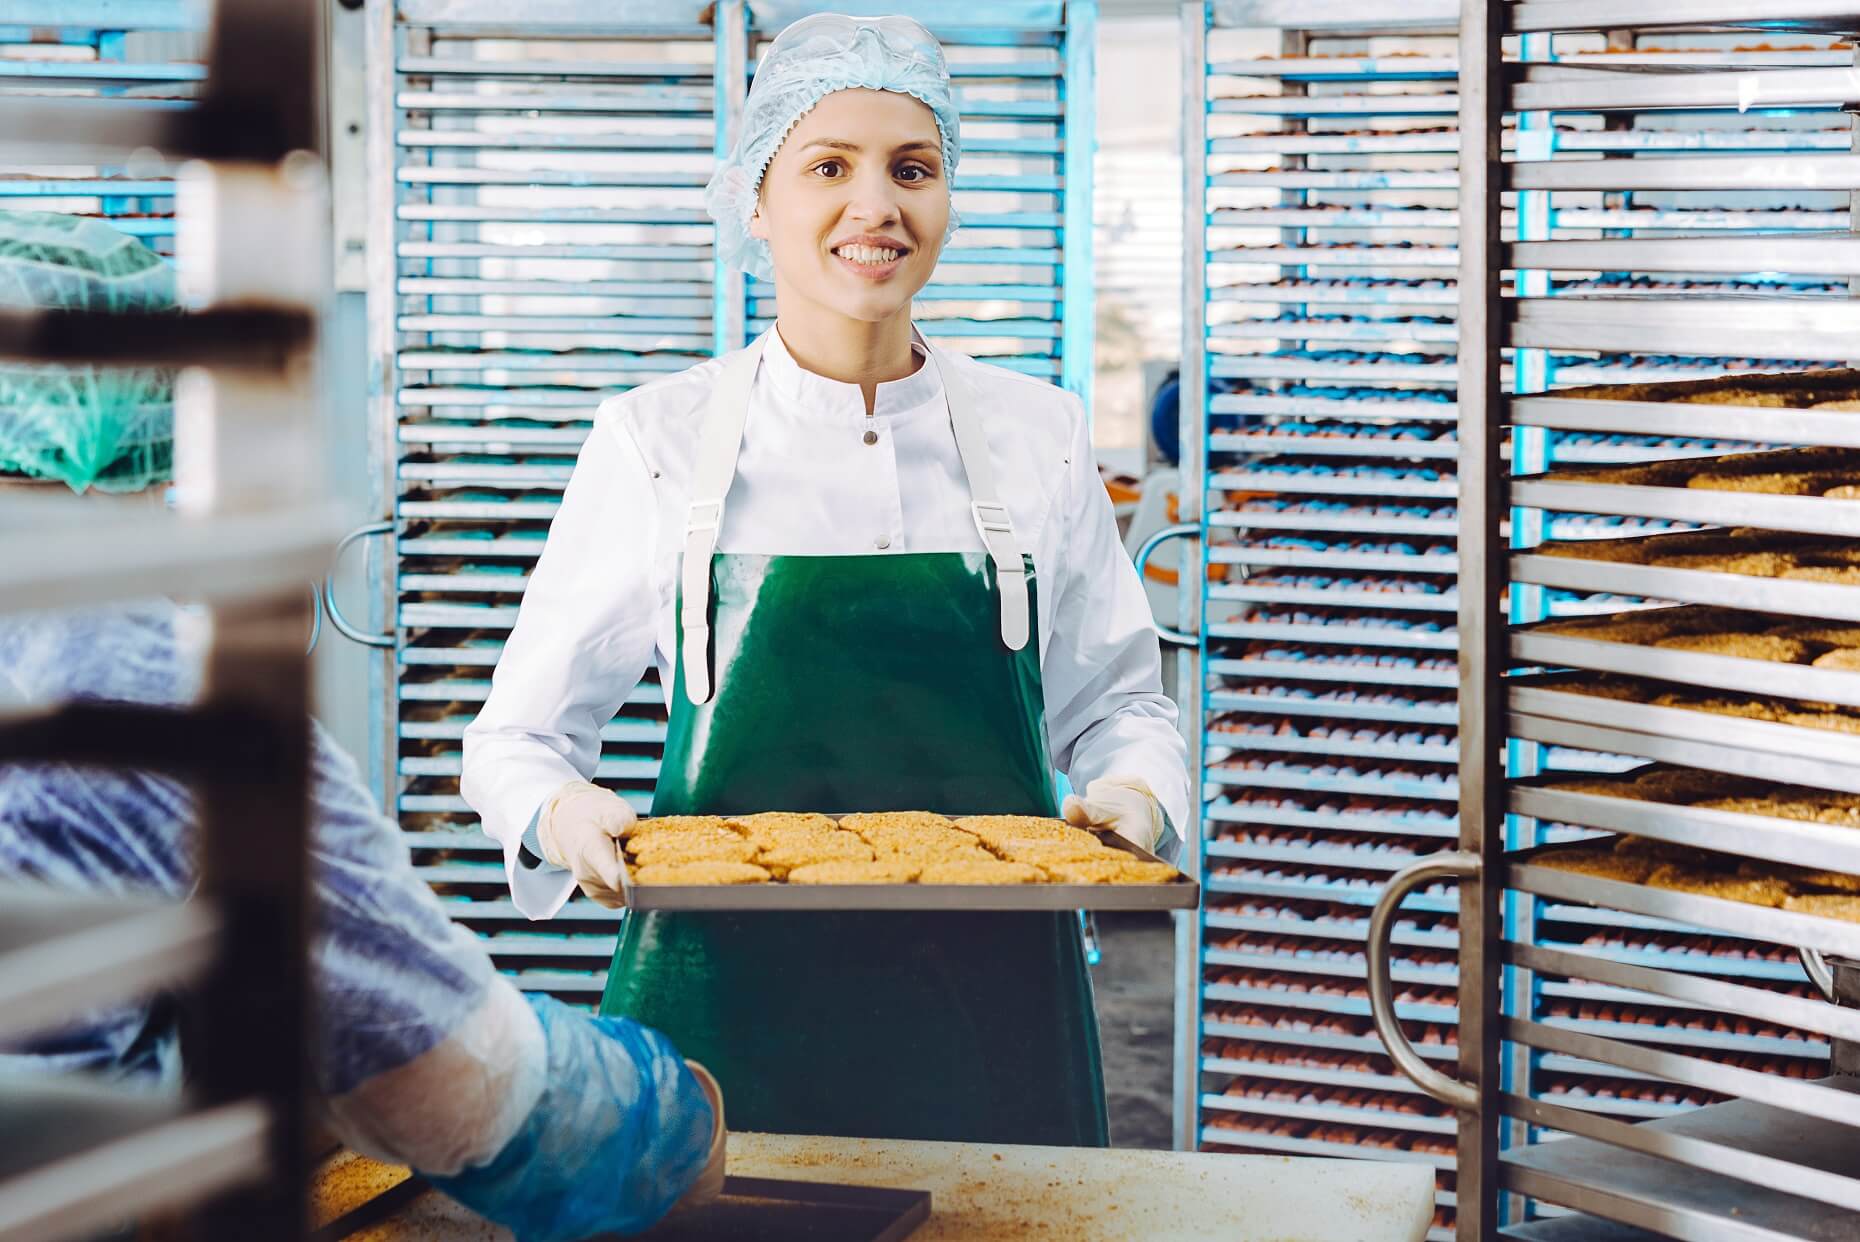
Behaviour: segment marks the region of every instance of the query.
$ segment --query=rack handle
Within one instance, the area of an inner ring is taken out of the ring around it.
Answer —
[[[1476,1088],[1439,1072],[1421,1057],[1400,1027],[1393,998],[1389,939],[1402,901],[1411,890],[1437,878],[1455,878],[1462,881],[1477,880],[1483,867],[1478,853],[1450,850],[1421,859],[1395,873],[1378,899],[1370,918],[1367,947],[1368,983],[1370,1010],[1375,1030],[1397,1068],[1426,1094],[1464,1113],[1477,1111],[1480,1097]]]
[[[1800,961],[1810,981],[1830,1004],[1839,1004],[1833,972],[1820,952],[1807,946],[1798,946],[1797,950]]]
[[[306,657],[314,653],[322,632],[322,617],[323,611],[318,584],[313,581],[309,585],[311,609],[311,620],[310,632],[305,651]]]
[[[393,521],[383,521],[363,525],[350,532],[337,545],[332,558],[331,570],[324,583],[323,592],[324,605],[330,624],[346,638],[363,645],[376,648],[392,648],[396,641],[395,633],[372,634],[357,627],[345,617],[337,601],[335,591],[335,574],[344,553],[353,544],[365,538],[383,536],[392,533],[394,526]]]
[[[1179,523],[1162,528],[1154,533],[1140,545],[1132,556],[1140,579],[1144,573],[1149,560],[1160,546],[1176,538],[1200,538],[1200,526],[1196,523]],[[1155,621],[1157,632],[1163,641],[1175,646],[1194,647],[1199,645],[1199,636],[1174,629]]]

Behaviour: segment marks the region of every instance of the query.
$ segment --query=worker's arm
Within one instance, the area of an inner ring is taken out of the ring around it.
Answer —
[[[1145,787],[1178,833],[1191,824],[1185,743],[1177,728],[1177,707],[1162,693],[1159,640],[1142,582],[1118,536],[1113,508],[1098,474],[1086,424],[1075,398],[1066,398],[1075,415],[1068,471],[1050,519],[1064,523],[1054,570],[1036,567],[1056,580],[1050,639],[1041,661],[1053,761],[1079,791],[1102,779]]]
[[[416,873],[396,825],[380,813],[351,760],[313,723],[307,868],[313,931],[310,948],[315,1083],[341,1136],[362,1150],[434,1175],[465,1203],[535,1239],[574,1238],[651,1223],[693,1185],[707,1165],[715,1113],[697,1079],[662,1037],[621,1019],[591,1019],[545,1000],[527,1001],[496,971],[478,937],[455,924]],[[186,896],[196,884],[197,818],[193,795],[184,784],[152,773],[39,764],[0,766],[0,874],[78,891]],[[190,702],[200,690],[204,629],[170,603],[0,619],[0,688],[27,701],[110,700],[162,705]],[[169,1061],[174,1042],[144,1002],[88,1016],[83,1024],[0,1051],[0,1063],[18,1072],[142,1072]]]
[[[659,536],[653,477],[623,420],[624,398],[615,398],[598,412],[523,598],[516,623],[500,658],[484,708],[464,733],[461,794],[481,818],[485,831],[503,846],[507,873],[516,908],[531,918],[550,918],[575,890],[577,875],[551,862],[526,867],[518,851],[542,811],[570,783],[592,780],[601,752],[601,732],[644,673],[653,653],[660,592],[653,563]],[[556,852],[559,859],[581,853],[573,848]]]

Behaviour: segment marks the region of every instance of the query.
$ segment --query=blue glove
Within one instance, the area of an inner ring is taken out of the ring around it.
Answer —
[[[449,1177],[433,1177],[433,1184],[471,1210],[510,1229],[521,1242],[573,1242],[603,1233],[638,1233],[660,1221],[705,1169],[712,1141],[713,1110],[698,1080],[666,1037],[627,1018],[585,1016],[548,997],[527,997],[542,1024],[548,1053],[545,1085],[540,1097],[519,1131],[489,1163]]]

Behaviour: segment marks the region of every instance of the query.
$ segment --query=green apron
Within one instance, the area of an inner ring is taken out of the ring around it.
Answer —
[[[734,1128],[754,1131],[977,1142],[1104,1146],[1108,1140],[1097,1027],[1078,921],[1071,912],[634,912],[625,919],[601,1007],[660,1029],[719,1078]],[[998,520],[981,531],[989,552],[817,557],[717,554],[688,542],[680,605],[707,596],[708,608],[682,612],[665,758],[653,802],[653,814],[932,809],[946,813],[1056,813],[1045,735],[1033,576]],[[749,388],[761,342],[728,361],[703,437],[728,443],[731,470]],[[980,519],[1001,519],[986,464],[977,469],[976,427],[949,367],[940,367]],[[693,504],[694,530],[722,511],[717,500]]]

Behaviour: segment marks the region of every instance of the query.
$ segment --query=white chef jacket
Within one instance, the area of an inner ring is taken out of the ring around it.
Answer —
[[[600,733],[653,659],[667,688],[674,684],[676,590],[698,434],[722,361],[714,360],[608,399],[600,406],[527,589],[484,707],[464,735],[461,792],[503,851],[515,906],[531,918],[552,917],[576,887],[568,870],[520,865],[518,843],[545,801],[566,782],[590,778],[600,755]],[[1145,591],[1119,539],[1078,397],[1041,381],[939,349],[937,357],[975,391],[995,473],[1022,549],[1034,559],[1047,733],[1051,758],[1076,788],[1107,774],[1145,780],[1178,830],[1190,824],[1186,754],[1174,704],[1161,692],[1159,646]],[[878,385],[873,414],[867,417],[860,388],[803,370],[771,331],[760,366],[718,541],[720,553],[846,555],[983,551],[937,368],[925,365],[906,378]]]

